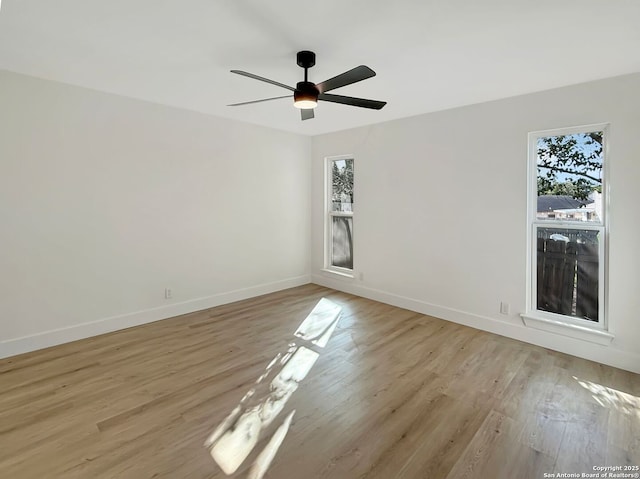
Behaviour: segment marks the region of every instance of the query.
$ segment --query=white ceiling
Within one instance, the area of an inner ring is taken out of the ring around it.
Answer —
[[[314,2],[301,0],[3,0],[0,12],[0,68],[11,71],[309,135],[317,134],[628,73],[640,71],[640,0],[363,0]],[[245,70],[293,86],[302,79],[303,70],[296,65],[295,53],[305,48],[317,53],[317,65],[309,71],[311,81],[319,82],[363,63],[378,73],[377,77],[331,92],[389,102],[381,112],[321,102],[316,110],[316,118],[303,122],[289,99],[233,108],[226,104],[288,94],[285,89],[229,73],[231,69]]]

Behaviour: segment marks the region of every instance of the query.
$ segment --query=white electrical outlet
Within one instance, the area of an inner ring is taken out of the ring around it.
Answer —
[[[172,297],[172,290],[169,288],[165,288],[165,299],[171,299]]]
[[[360,281],[363,281],[364,279],[364,273],[362,272],[360,272],[358,276]]]
[[[500,307],[500,312],[501,314],[508,315],[510,311],[510,304],[505,302],[501,302]]]

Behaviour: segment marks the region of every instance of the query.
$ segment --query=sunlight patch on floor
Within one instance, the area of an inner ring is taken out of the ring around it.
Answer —
[[[627,415],[636,416],[640,419],[640,397],[635,396],[621,391],[598,384],[590,381],[580,379],[573,375],[573,379],[577,381],[580,385],[591,393],[596,402],[605,408],[614,409]]]
[[[235,408],[231,412],[209,436],[204,444],[219,467],[228,475],[235,473],[251,453],[261,438],[265,436],[268,428],[284,409],[288,401],[308,374],[319,357],[320,353],[310,349],[314,346],[324,349],[339,322],[341,307],[323,297],[293,334],[295,338],[306,345],[299,345],[295,342],[289,342],[286,350],[277,354],[256,381],[255,386],[246,393]],[[291,424],[295,409],[286,416],[284,420],[272,434],[270,439],[262,451],[256,457],[247,477],[254,479],[262,479],[284,439]],[[267,385],[266,379],[274,377]]]
[[[294,336],[313,343],[313,344],[324,348],[336,327],[339,319],[341,308],[336,304],[324,298],[322,298],[317,304],[307,318],[301,324],[294,334]]]

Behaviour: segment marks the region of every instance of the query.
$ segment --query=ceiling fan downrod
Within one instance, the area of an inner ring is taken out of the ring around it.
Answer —
[[[316,58],[315,53],[310,51],[304,51],[297,52],[297,64],[304,69],[304,82],[298,82],[294,94],[294,106],[303,109],[308,109],[315,108],[317,104],[318,96],[320,92],[314,83],[308,81],[308,69],[314,66]]]

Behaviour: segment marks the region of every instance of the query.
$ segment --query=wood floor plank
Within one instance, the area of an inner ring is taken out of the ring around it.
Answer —
[[[449,473],[446,479],[479,478],[493,478],[500,479],[545,477],[542,474],[553,472],[554,459],[520,443],[517,438],[521,435],[522,425],[510,418],[499,413],[492,411],[481,426],[463,454]]]

